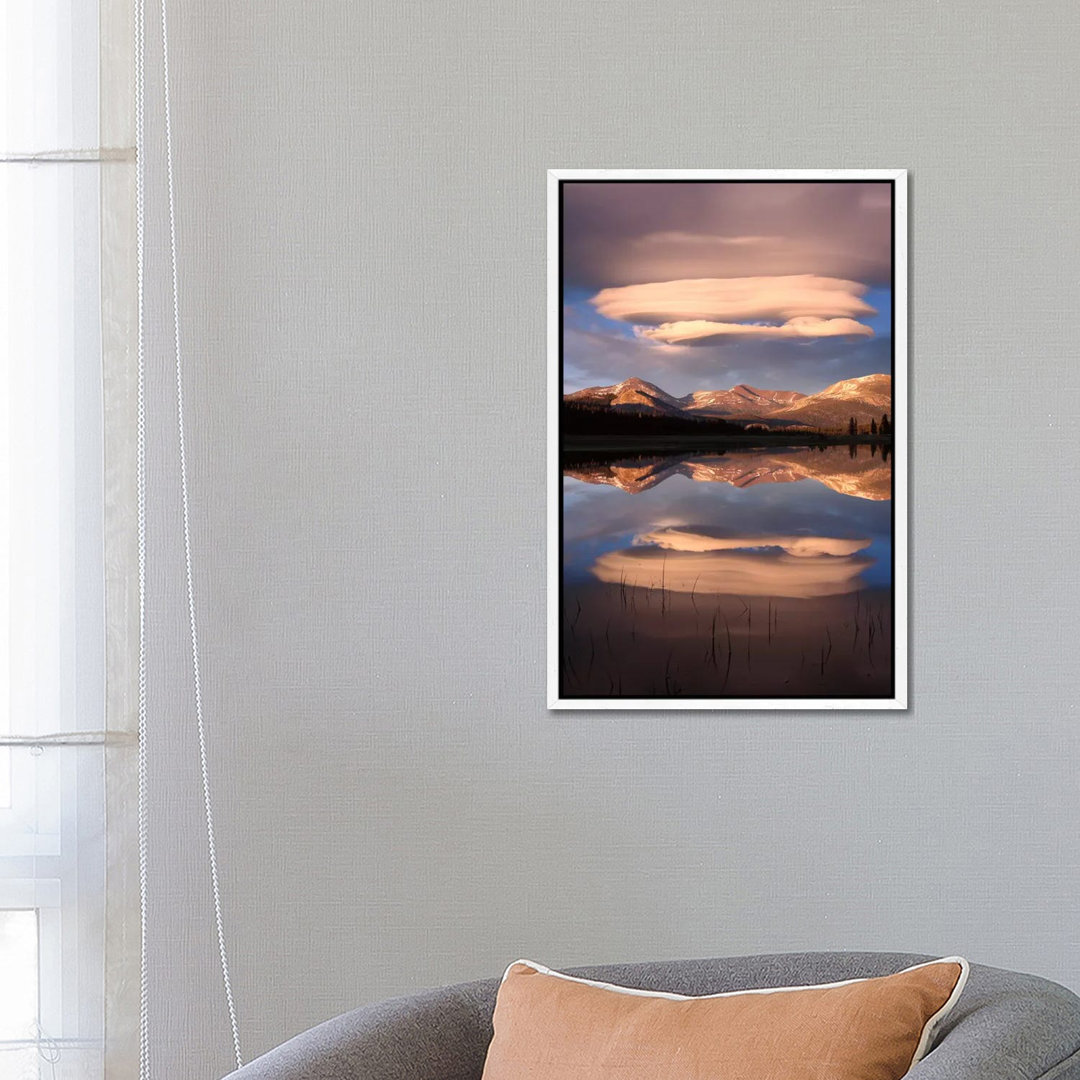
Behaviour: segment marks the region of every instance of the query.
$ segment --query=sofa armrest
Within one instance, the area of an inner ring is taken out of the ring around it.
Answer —
[[[225,1080],[480,1080],[492,1031],[490,1018],[496,983],[490,980],[433,990],[364,1007],[335,1018],[302,1033],[229,1075]]]
[[[974,965],[968,984],[936,1039],[933,1051],[910,1071],[906,1080],[1080,1080],[1080,1003],[1074,994],[1058,984],[1031,976]]]

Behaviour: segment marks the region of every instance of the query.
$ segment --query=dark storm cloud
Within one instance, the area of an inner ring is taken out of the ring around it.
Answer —
[[[570,182],[563,184],[563,249],[565,284],[595,289],[683,279],[779,276],[808,274],[846,279],[872,286],[889,283],[891,258],[890,185],[886,182],[840,183],[694,182],[682,183]]]

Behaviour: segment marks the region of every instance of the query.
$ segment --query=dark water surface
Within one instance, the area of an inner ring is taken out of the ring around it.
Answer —
[[[759,697],[856,698],[893,696],[892,467],[877,447],[843,445],[658,455],[567,453],[563,463],[563,581],[561,697]]]

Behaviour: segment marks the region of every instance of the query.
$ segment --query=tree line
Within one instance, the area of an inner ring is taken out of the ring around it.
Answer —
[[[612,409],[605,405],[567,401],[562,402],[562,431],[565,436],[604,436],[637,437],[679,435],[740,435],[744,433],[744,427],[718,418],[700,418],[670,416],[623,409]]]
[[[854,415],[850,417],[848,427],[848,434],[853,437],[862,434],[885,437],[892,435],[892,426],[888,413],[883,413],[880,422],[872,418],[868,427],[861,431]]]
[[[862,437],[887,438],[893,434],[889,413],[883,413],[880,420],[873,418],[868,425],[860,425],[854,416],[850,417],[846,428],[819,429],[795,426],[776,428],[760,422],[734,422],[715,417],[680,416],[629,408],[612,408],[605,403],[568,400],[561,402],[561,429],[564,437],[613,437],[626,439],[679,436],[694,437],[760,435],[775,437],[800,437],[811,439],[837,439]]]

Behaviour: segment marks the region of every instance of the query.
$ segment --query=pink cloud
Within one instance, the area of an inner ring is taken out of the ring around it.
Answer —
[[[840,595],[858,590],[861,574],[874,560],[855,552],[867,545],[867,541],[838,541],[832,538],[750,537],[729,548],[723,540],[686,534],[681,537],[666,534],[666,545],[637,547],[604,553],[593,564],[590,571],[601,581],[622,586],[701,594],[806,598]],[[765,542],[770,547],[763,549],[746,546]]]
[[[654,544],[669,550],[691,552],[753,550],[772,548],[782,549],[789,555],[797,557],[809,557],[826,555],[840,557],[853,555],[871,545],[870,539],[827,537],[804,535],[751,535],[728,537],[715,535],[689,527],[674,526],[658,529],[638,536],[635,540],[636,545]]]
[[[610,319],[645,325],[699,321],[745,323],[761,322],[782,323],[801,318],[832,319],[874,315],[876,310],[860,298],[868,289],[856,281],[805,274],[801,275],[685,279],[652,282],[602,289],[590,301],[600,314]]]
[[[764,325],[741,323],[727,323],[699,320],[664,323],[657,327],[637,327],[636,332],[641,338],[665,344],[696,344],[719,343],[725,340],[755,338],[789,340],[832,337],[871,337],[875,334],[869,326],[848,318],[823,319],[812,316],[801,316],[778,325]]]

